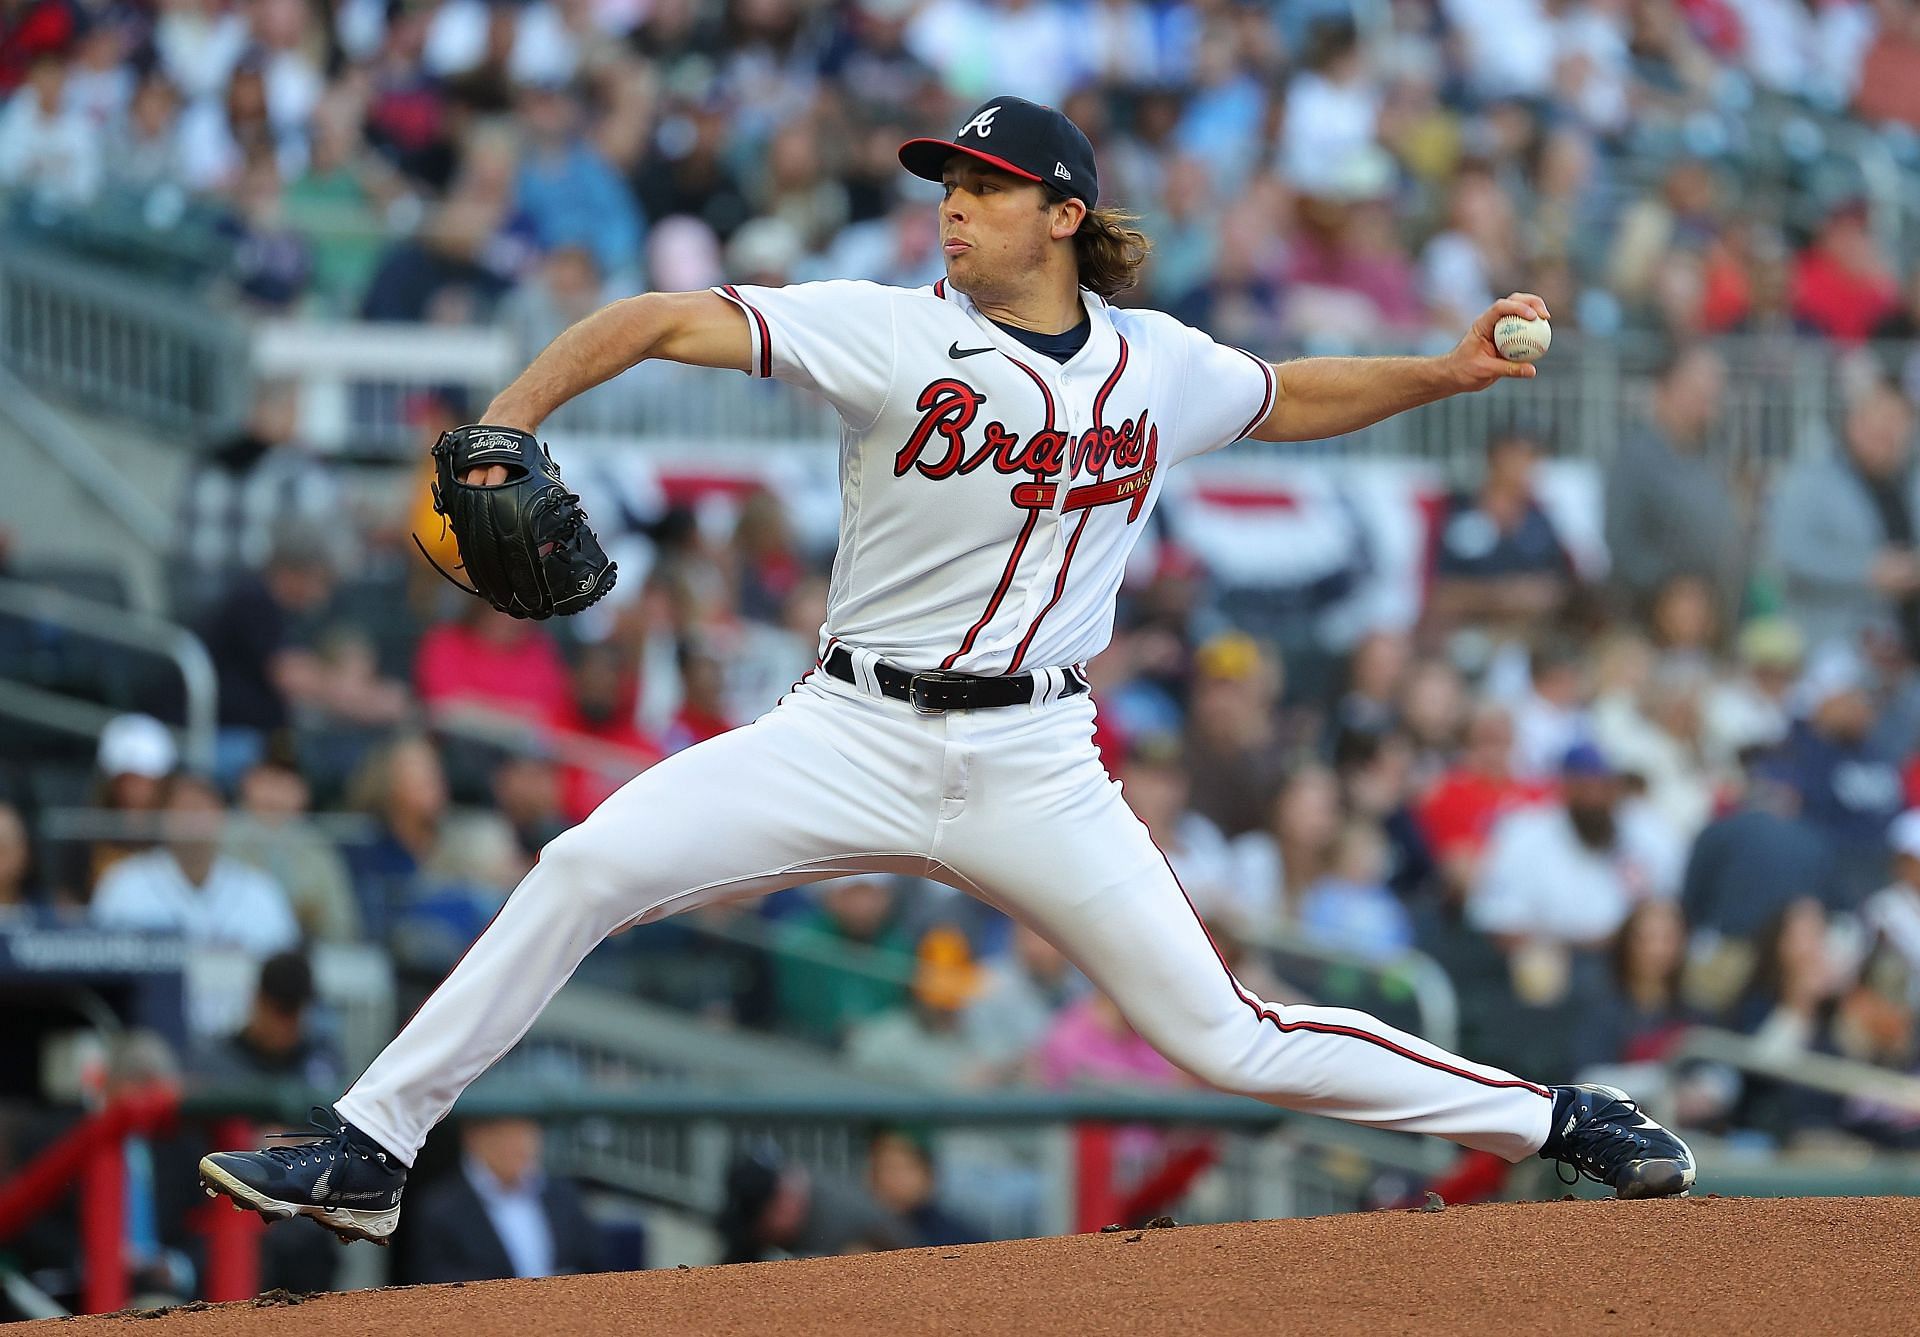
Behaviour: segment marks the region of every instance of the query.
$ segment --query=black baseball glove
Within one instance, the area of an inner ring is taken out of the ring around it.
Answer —
[[[557,464],[536,437],[514,428],[469,424],[443,433],[432,449],[437,476],[431,490],[435,509],[451,526],[471,588],[433,564],[451,581],[514,617],[538,620],[581,612],[614,586],[618,566],[607,558],[575,496],[564,487]],[[506,467],[507,481],[493,486],[476,486],[460,481],[470,470],[495,465]]]

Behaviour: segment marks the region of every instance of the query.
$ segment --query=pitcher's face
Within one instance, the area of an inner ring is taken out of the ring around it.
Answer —
[[[1053,243],[1057,213],[1067,206],[1052,204],[1041,186],[995,168],[968,155],[955,154],[943,170],[943,198],[940,208],[940,241],[948,276],[955,287],[977,298],[984,292],[999,295],[1018,288],[1023,276],[1038,271]]]

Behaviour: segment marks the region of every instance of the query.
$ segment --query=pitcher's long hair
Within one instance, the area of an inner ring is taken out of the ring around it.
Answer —
[[[1139,220],[1137,215],[1113,207],[1100,207],[1089,211],[1073,237],[1078,267],[1078,283],[1107,300],[1135,286],[1152,247],[1151,240],[1134,226]],[[1067,197],[1048,188],[1045,193],[1048,205]]]

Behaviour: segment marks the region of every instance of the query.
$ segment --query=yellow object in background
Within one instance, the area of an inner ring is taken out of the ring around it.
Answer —
[[[413,486],[413,500],[409,513],[412,530],[431,557],[449,569],[457,565],[461,558],[451,529],[434,507],[430,488],[435,476],[435,469],[430,456],[424,463]]]

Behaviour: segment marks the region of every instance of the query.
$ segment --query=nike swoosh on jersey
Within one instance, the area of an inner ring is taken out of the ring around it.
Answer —
[[[962,350],[956,341],[950,345],[948,352],[949,357],[956,360],[976,355],[995,351],[992,346]]]

